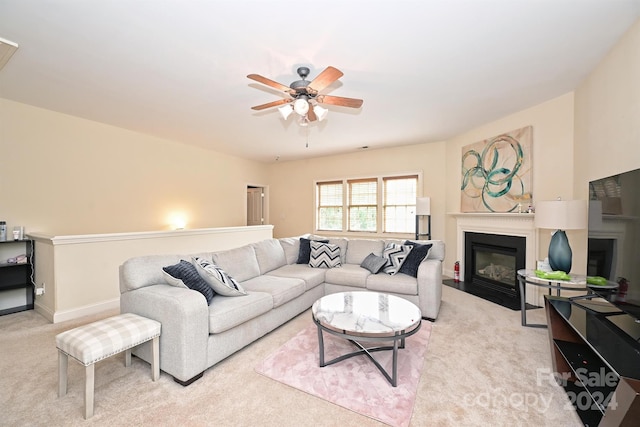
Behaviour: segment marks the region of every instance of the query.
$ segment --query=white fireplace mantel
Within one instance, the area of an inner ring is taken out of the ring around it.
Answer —
[[[457,230],[457,255],[456,259],[460,261],[460,277],[464,277],[464,257],[465,233],[470,232],[502,235],[524,237],[526,242],[526,254],[525,265],[527,269],[536,269],[536,263],[538,243],[536,228],[534,226],[534,213],[450,213],[448,214],[456,218]],[[527,303],[538,305],[539,301],[537,290],[530,292],[528,287],[527,292]]]

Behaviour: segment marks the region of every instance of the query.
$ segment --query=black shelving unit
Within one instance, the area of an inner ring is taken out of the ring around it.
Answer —
[[[545,304],[553,368],[556,378],[566,393],[584,425],[606,427],[638,425],[637,418],[640,413],[640,325],[638,319],[618,309],[605,300],[599,298],[595,295],[589,295],[576,300],[561,297],[545,296]]]
[[[34,261],[34,244],[33,240],[27,239],[15,240],[0,241],[0,315],[4,315],[27,310],[34,308],[34,296],[35,288],[32,281]],[[10,258],[13,261],[23,254],[23,259],[16,262],[9,262]]]

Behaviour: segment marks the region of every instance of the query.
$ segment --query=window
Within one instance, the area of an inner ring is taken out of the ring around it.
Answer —
[[[323,182],[317,184],[317,193],[316,197],[317,203],[317,217],[318,219],[317,230],[335,230],[340,231],[344,228],[342,227],[343,219],[343,185],[342,181],[334,181],[332,182]]]
[[[385,176],[356,179],[346,179],[320,182],[316,182],[316,229],[320,231],[331,231],[407,233],[415,233],[415,213],[419,174],[398,176]]]
[[[349,195],[349,207],[348,205],[349,214],[348,231],[364,231],[377,232],[377,179],[362,179],[360,180],[352,180],[348,181]]]
[[[398,177],[391,177],[383,178],[384,190],[384,232],[408,233],[415,232],[415,215],[417,191],[417,176]]]

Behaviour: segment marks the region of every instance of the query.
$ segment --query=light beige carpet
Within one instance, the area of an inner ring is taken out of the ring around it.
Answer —
[[[271,426],[381,426],[378,422],[255,373],[254,367],[308,325],[310,311],[306,312],[204,373],[204,377],[188,387],[181,387],[163,372],[158,382],[152,382],[148,364],[134,357],[130,368],[124,368],[124,354],[97,363],[95,375],[95,416],[87,421],[82,418],[84,373],[83,366],[69,361],[68,394],[62,398],[57,398],[57,355],[54,335],[70,328],[117,313],[113,312],[53,325],[32,310],[0,317],[0,426]],[[547,379],[551,367],[547,330],[520,327],[520,313],[445,286],[440,316],[433,325],[410,426],[581,426],[562,389]],[[544,310],[528,311],[528,321],[544,322]]]

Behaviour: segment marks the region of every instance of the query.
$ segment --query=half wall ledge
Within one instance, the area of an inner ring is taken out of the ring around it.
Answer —
[[[52,323],[56,323],[102,312],[106,309],[119,309],[119,266],[128,259],[137,256],[184,253],[210,252],[229,249],[273,237],[273,225],[259,225],[255,226],[229,227],[142,232],[54,236],[37,232],[27,234],[35,241],[36,255],[34,281],[39,288],[46,283],[46,294],[36,297],[35,310]]]

